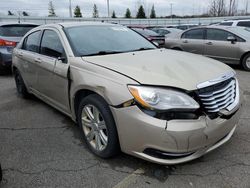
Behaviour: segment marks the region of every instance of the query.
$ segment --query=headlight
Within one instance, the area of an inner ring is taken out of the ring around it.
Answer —
[[[152,109],[160,110],[181,109],[197,109],[200,107],[198,103],[192,98],[186,94],[181,92],[168,89],[157,88],[144,86],[128,86],[129,90],[134,97],[136,101],[144,107]]]

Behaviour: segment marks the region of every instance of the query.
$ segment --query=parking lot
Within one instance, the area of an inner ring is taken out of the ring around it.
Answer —
[[[2,165],[4,178],[0,187],[100,187],[250,187],[250,126],[249,122],[250,118],[250,76],[249,72],[242,71],[237,67],[232,67],[237,69],[238,77],[240,81],[241,88],[244,92],[244,109],[236,132],[232,138],[227,144],[199,159],[185,164],[173,166],[162,166],[151,163],[129,156],[125,154],[121,154],[114,159],[104,160],[96,157],[88,151],[84,142],[80,131],[76,125],[70,119],[34,97],[34,98],[27,100],[17,97],[14,81],[11,75],[5,75],[0,77],[0,143],[0,161]]]

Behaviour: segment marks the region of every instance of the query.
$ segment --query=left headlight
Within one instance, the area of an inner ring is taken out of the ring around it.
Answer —
[[[199,105],[193,98],[182,92],[177,91],[169,89],[156,88],[152,87],[144,86],[135,86],[129,85],[128,88],[131,93],[137,102],[144,107],[151,109],[160,110],[181,109],[197,109],[200,107]]]

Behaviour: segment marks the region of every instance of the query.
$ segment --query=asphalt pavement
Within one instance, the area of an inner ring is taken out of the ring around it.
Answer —
[[[92,187],[104,188],[114,187],[118,188],[123,187],[200,187],[243,187],[250,188],[250,73],[237,69],[238,76],[241,88],[244,92],[244,105],[242,115],[237,129],[231,140],[220,148],[194,161],[180,165],[170,166],[157,165],[122,153],[113,159],[103,160],[90,153],[83,141],[80,129],[74,124],[72,120],[36,98],[26,100],[17,96],[14,81],[11,75],[0,76],[0,160],[3,170],[3,180],[0,186],[2,188],[9,188],[20,187],[27,188],[32,187]]]

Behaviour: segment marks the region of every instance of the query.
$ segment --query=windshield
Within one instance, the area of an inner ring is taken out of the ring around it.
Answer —
[[[80,26],[65,28],[65,31],[70,43],[75,56],[101,55],[104,55],[114,53],[120,53],[133,51],[145,49],[155,49],[156,47],[151,43],[141,36],[132,30],[122,26],[104,25],[99,26]]]
[[[234,32],[236,33],[234,34],[237,34],[245,38],[246,38],[250,39],[250,28],[238,27],[232,27],[234,28],[229,28]]]
[[[20,37],[24,36],[27,32],[37,26],[33,25],[2,25],[4,26],[0,26],[0,36],[9,37]]]

